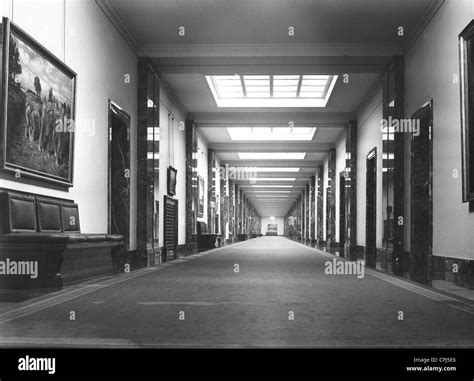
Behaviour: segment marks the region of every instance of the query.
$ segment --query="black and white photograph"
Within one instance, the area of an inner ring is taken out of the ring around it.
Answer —
[[[0,0],[0,380],[35,379],[146,379],[154,363],[183,377],[251,378],[261,372],[268,378],[303,379],[474,380],[474,355],[474,0]]]

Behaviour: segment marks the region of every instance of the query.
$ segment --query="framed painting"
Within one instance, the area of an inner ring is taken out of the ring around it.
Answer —
[[[463,186],[462,196],[463,202],[467,202],[474,201],[474,21],[473,19],[459,35],[460,78],[461,102],[461,126],[462,148],[462,188]]]
[[[167,171],[167,188],[168,195],[172,196],[176,195],[176,191],[177,173],[177,169],[174,168],[170,166]]]
[[[204,202],[205,182],[203,177],[199,176],[198,177],[198,214],[197,212],[198,217],[203,217],[204,215]]]
[[[73,184],[73,165],[75,122],[76,73],[21,29],[10,22],[8,18],[3,18],[0,37],[2,57],[1,64],[1,89],[2,87],[0,114],[1,150],[0,169],[11,174],[20,179],[24,176],[58,184],[70,188]]]

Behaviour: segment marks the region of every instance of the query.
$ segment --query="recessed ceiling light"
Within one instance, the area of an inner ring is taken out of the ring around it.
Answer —
[[[308,141],[312,140],[316,130],[316,127],[228,127],[227,129],[230,136],[231,140],[254,141]]]
[[[237,153],[240,159],[254,160],[252,159],[261,160],[303,160],[307,154],[303,152],[262,152],[258,153],[252,152],[246,152],[244,153]]]

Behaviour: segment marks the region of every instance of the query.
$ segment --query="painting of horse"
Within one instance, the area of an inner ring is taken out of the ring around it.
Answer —
[[[3,25],[3,44],[7,46],[8,61],[6,80],[6,122],[3,128],[4,143],[2,147],[3,170],[7,170],[23,176],[29,176],[70,186],[72,182],[74,129],[74,115],[76,74],[37,42],[13,24],[7,21],[8,25]],[[64,128],[65,124],[73,128]]]

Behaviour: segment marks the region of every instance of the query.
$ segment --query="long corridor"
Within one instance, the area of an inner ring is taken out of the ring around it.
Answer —
[[[360,280],[356,275],[325,275],[326,262],[337,257],[281,237],[262,237],[183,258],[155,267],[119,276],[104,278],[65,289],[59,292],[9,308],[4,306],[0,314],[1,346],[149,347],[323,347],[472,346],[474,342],[474,306],[464,301],[451,298],[410,282],[368,269]]]

